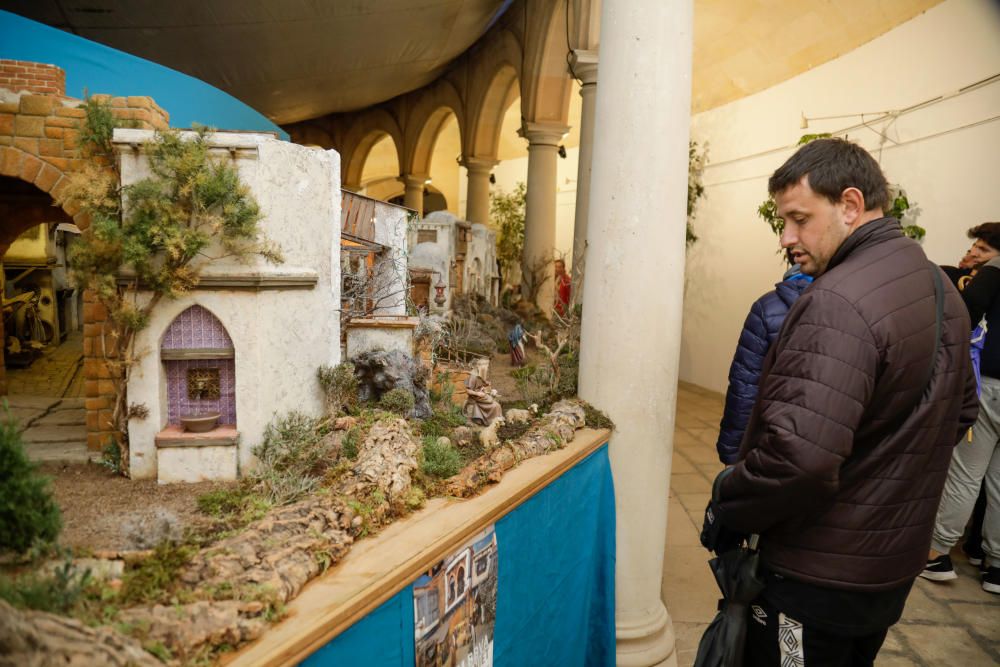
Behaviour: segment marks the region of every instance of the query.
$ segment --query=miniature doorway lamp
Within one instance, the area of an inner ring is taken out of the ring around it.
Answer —
[[[444,305],[446,299],[444,293],[447,286],[443,281],[443,280],[439,275],[439,281],[434,285],[435,292],[434,303],[440,307]]]

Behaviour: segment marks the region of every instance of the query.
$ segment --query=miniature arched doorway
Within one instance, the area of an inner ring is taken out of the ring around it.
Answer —
[[[235,350],[232,340],[221,321],[201,305],[194,305],[180,313],[165,331],[161,344],[161,359],[166,376],[168,425],[181,425],[183,417],[219,413],[219,425],[236,426]]]

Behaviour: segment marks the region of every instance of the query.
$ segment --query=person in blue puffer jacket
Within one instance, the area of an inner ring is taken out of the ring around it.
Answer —
[[[730,370],[723,417],[720,424],[720,431],[716,447],[721,461],[726,466],[737,462],[742,439],[758,394],[758,384],[767,352],[779,333],[785,318],[792,305],[812,281],[812,277],[800,273],[798,265],[794,265],[783,275],[783,280],[775,285],[775,289],[762,296],[753,304],[744,324]]]

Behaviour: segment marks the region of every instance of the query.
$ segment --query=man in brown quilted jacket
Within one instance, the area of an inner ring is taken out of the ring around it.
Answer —
[[[739,463],[721,473],[714,490],[714,510],[722,525],[733,531],[758,534],[767,587],[751,607],[746,653],[746,665],[872,665],[889,627],[898,620],[915,577],[924,569],[936,511],[954,447],[975,419],[978,407],[969,355],[970,320],[958,292],[927,259],[920,246],[903,235],[898,221],[884,215],[889,199],[886,181],[876,161],[862,148],[841,139],[821,139],[805,145],[770,177],[769,188],[785,225],[780,241],[814,283],[792,307],[763,369],[759,395],[742,444]]]

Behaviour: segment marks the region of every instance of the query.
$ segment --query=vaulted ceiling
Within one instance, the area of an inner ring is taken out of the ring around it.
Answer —
[[[281,124],[369,106],[426,85],[442,73],[448,63],[474,43],[511,4],[513,0],[209,0],[136,1],[123,0],[0,0],[0,7],[190,74],[226,91]],[[755,93],[850,51],[942,1],[937,0],[694,0],[695,16],[692,109],[695,113]]]
[[[330,113],[363,108],[426,85],[439,76],[447,65],[483,35],[512,0],[182,0],[136,2],[127,0],[2,0],[1,8],[192,75],[229,93],[281,125]]]

